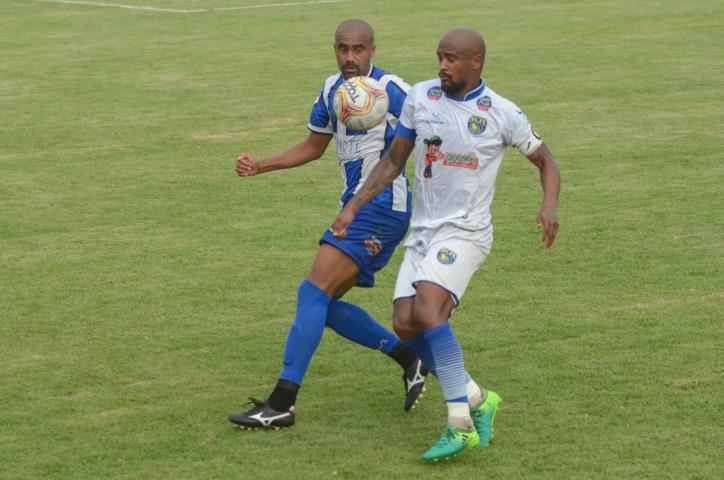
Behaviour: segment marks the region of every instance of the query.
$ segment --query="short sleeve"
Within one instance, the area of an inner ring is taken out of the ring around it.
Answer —
[[[308,125],[309,129],[314,132],[326,134],[332,134],[334,133],[329,113],[324,96],[324,91],[323,89],[312,108]]]
[[[409,85],[400,79],[395,78],[390,80],[387,84],[385,89],[389,100],[389,113],[398,118],[400,117],[405,100],[410,89]]]
[[[416,136],[414,126],[415,100],[417,87],[412,87],[403,104],[399,120],[396,127],[395,134],[412,141]]]
[[[533,153],[543,142],[541,138],[533,129],[526,115],[514,104],[510,103],[510,108],[508,116],[508,124],[505,130],[505,144],[518,149],[523,155],[527,157]]]

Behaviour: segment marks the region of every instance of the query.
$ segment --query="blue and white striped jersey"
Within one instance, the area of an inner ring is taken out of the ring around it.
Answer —
[[[311,131],[334,135],[339,163],[343,180],[343,190],[341,201],[342,206],[359,190],[370,173],[388,149],[394,137],[395,128],[410,86],[400,78],[376,67],[372,67],[367,76],[379,81],[385,88],[389,99],[389,109],[386,121],[367,131],[348,130],[336,117],[333,108],[333,101],[335,93],[344,80],[341,73],[328,77],[320,94],[312,109],[308,126]],[[411,211],[411,199],[409,183],[403,172],[394,182],[370,202],[395,211],[406,212]]]

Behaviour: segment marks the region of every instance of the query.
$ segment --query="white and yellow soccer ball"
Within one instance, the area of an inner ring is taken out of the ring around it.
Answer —
[[[369,77],[356,76],[348,79],[338,88],[334,96],[333,109],[338,119],[350,130],[368,130],[380,124],[386,117],[389,105],[388,97],[384,88],[379,82]]]

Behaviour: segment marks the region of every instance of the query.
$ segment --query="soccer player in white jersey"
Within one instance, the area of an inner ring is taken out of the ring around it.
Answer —
[[[479,33],[465,28],[446,33],[438,46],[439,78],[416,84],[408,95],[396,131],[396,136],[388,152],[370,175],[364,186],[345,207],[332,225],[333,233],[343,239],[358,211],[402,171],[409,155],[415,148],[415,206],[411,223],[412,231],[405,243],[407,248],[394,293],[394,330],[438,377],[448,408],[448,421],[442,436],[421,458],[430,461],[448,459],[469,448],[487,445],[493,435],[493,424],[501,399],[495,392],[482,390],[465,370],[462,351],[448,320],[453,310],[459,303],[472,276],[488,255],[492,242],[491,205],[496,177],[506,147],[515,147],[539,168],[544,199],[537,217],[538,227],[543,229],[541,241],[547,249],[552,248],[558,228],[557,203],[560,186],[559,169],[553,156],[516,105],[494,92],[481,78],[485,55],[485,43]]]
[[[283,367],[276,386],[265,402],[250,398],[253,407],[247,411],[229,416],[229,421],[241,427],[276,429],[293,425],[295,419],[294,406],[301,383],[326,326],[352,341],[387,354],[402,367],[405,392],[404,410],[409,411],[421,397],[428,370],[411,350],[394,334],[372,319],[367,312],[355,305],[341,301],[341,297],[354,286],[369,287],[374,286],[374,273],[384,267],[408,230],[411,206],[408,181],[401,173],[364,208],[349,229],[350,233],[346,239],[338,239],[327,230],[321,239],[318,252],[310,273],[298,288],[296,319],[289,332],[283,359]],[[239,176],[246,177],[276,170],[297,167],[322,156],[334,136],[345,187],[340,201],[343,206],[361,188],[367,177],[392,142],[394,132],[409,86],[399,78],[371,65],[375,49],[373,31],[370,25],[360,20],[347,20],[336,29],[334,48],[340,72],[328,78],[312,110],[308,126],[310,133],[307,139],[283,152],[260,161],[250,154],[244,153],[237,158],[236,169]],[[384,85],[390,101],[387,121],[365,132],[348,130],[335,118],[332,102],[336,91],[345,79],[361,75],[371,76]]]

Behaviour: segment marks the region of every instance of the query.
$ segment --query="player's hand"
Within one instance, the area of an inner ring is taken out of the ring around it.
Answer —
[[[239,176],[243,177],[256,175],[258,172],[258,162],[252,154],[243,153],[238,156],[235,169],[238,175]]]
[[[355,215],[349,208],[345,207],[339,214],[331,226],[330,230],[335,237],[341,239],[345,237],[347,233],[347,229],[354,219]]]
[[[537,217],[537,228],[543,230],[540,240],[547,250],[552,250],[559,226],[557,214],[555,208],[542,208]]]

